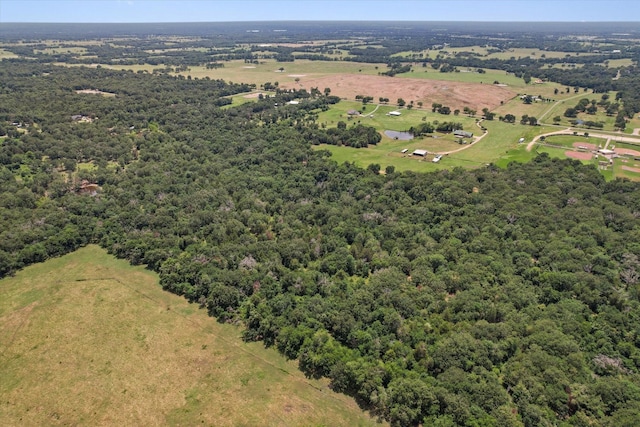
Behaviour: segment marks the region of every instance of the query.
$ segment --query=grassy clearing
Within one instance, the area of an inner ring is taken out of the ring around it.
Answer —
[[[548,127],[540,126],[532,126],[516,124],[509,124],[497,121],[484,121],[483,125],[487,128],[489,135],[479,143],[472,146],[468,149],[452,155],[459,161],[461,166],[466,165],[474,165],[479,166],[491,163],[495,163],[512,150],[524,145],[538,135],[549,131]],[[525,139],[524,144],[519,144],[520,137]]]
[[[562,58],[574,56],[578,56],[578,54],[574,52],[550,51],[527,48],[514,48],[506,51],[493,53],[487,56],[487,58],[507,59],[516,58],[514,59],[525,58],[530,58],[534,59],[543,58]]]
[[[320,113],[318,119],[318,123],[326,125],[328,127],[335,127],[338,121],[344,121],[348,123],[360,123],[366,125],[375,127],[379,131],[389,130],[404,131],[425,121],[434,123],[436,121],[442,122],[451,121],[462,123],[465,130],[476,133],[478,129],[475,125],[475,118],[462,115],[444,115],[432,112],[429,105],[422,108],[415,108],[411,109],[398,107],[393,105],[381,105],[377,107],[375,104],[368,104],[364,110],[362,103],[350,101],[343,101],[331,107],[329,111]],[[350,110],[357,110],[362,112],[362,116],[349,119],[347,113]],[[399,116],[392,116],[386,115],[392,111],[398,111],[402,114]]]
[[[578,143],[581,144],[594,144],[598,147],[605,147],[607,140],[602,138],[589,137],[585,137],[580,133],[577,135],[556,135],[548,136],[544,142],[545,144],[554,145],[570,148],[574,149],[574,144]]]
[[[83,47],[75,46],[60,46],[58,47],[49,47],[42,49],[34,49],[34,53],[38,54],[39,53],[48,55],[67,54],[73,54],[82,55],[87,53],[87,48]]]
[[[511,124],[495,121],[484,121],[483,125],[488,129],[488,135],[474,145],[468,146],[460,146],[452,135],[436,134],[436,139],[427,137],[408,141],[399,141],[384,137],[378,145],[362,149],[348,147],[323,145],[314,147],[318,149],[326,149],[332,153],[332,158],[339,163],[349,161],[363,167],[376,163],[383,168],[392,165],[399,171],[431,171],[445,168],[462,167],[470,168],[483,166],[489,163],[507,164],[511,160],[529,159],[534,156],[525,152],[516,154],[512,151],[525,146],[517,142],[523,137],[527,143],[537,135],[554,130],[550,127]],[[428,122],[437,119],[442,121],[444,117],[448,120],[463,121],[466,130],[473,132],[476,136],[481,135],[480,129],[475,125],[475,119],[462,116],[444,116],[422,110],[400,110],[403,116],[397,117],[386,116],[385,112],[396,108],[387,106],[379,108],[372,119],[364,117],[351,120],[358,120],[362,123],[374,126],[381,132],[386,129],[404,131],[412,125],[419,124],[423,115]],[[346,121],[346,110],[360,104],[342,102],[328,112],[321,114],[319,121],[331,127],[340,120]],[[462,150],[447,155],[437,164],[432,163],[432,155],[422,158],[402,154],[400,150],[407,149],[409,153],[416,149],[425,149],[431,153],[456,150],[462,148]],[[506,163],[500,160],[506,158]]]
[[[259,91],[257,92],[253,92],[239,94],[227,97],[232,100],[231,104],[222,107],[220,108],[225,109],[245,104],[251,102],[256,102],[259,98],[259,94],[261,93],[265,95],[274,95],[274,92]]]
[[[625,58],[621,59],[612,59],[608,60],[606,64],[609,68],[628,67],[634,65],[634,61],[632,59],[628,58]]]
[[[19,56],[15,54],[14,53],[7,50],[3,49],[0,48],[0,60],[7,58],[7,59],[12,58],[16,58]]]
[[[328,389],[326,383],[307,379],[297,371],[296,365],[258,343],[242,343],[237,327],[218,324],[203,311],[179,297],[162,291],[155,274],[112,257],[96,246],[89,246],[69,255],[26,268],[15,276],[0,280],[0,425],[197,425],[235,426],[248,425],[274,426],[289,425],[372,425],[376,423],[362,413],[353,401]]]
[[[224,67],[215,69],[208,69],[204,67],[192,67],[187,71],[180,73],[185,76],[189,75],[199,78],[209,77],[213,79],[222,79],[226,81],[239,82],[260,85],[266,82],[294,82],[297,77],[302,81],[307,77],[321,77],[334,74],[366,74],[377,75],[378,69],[387,68],[372,64],[364,64],[345,61],[319,61],[297,60],[291,63],[268,60],[262,61],[258,64],[245,63],[244,61],[224,61]],[[280,68],[284,69],[281,73]]]
[[[424,67],[420,66],[413,66],[414,71],[408,73],[398,74],[397,77],[412,78],[417,78],[472,83],[493,84],[494,81],[498,81],[501,84],[505,84],[511,88],[518,90],[527,87],[523,79],[515,77],[513,74],[508,74],[502,70],[484,69],[486,73],[479,73],[475,71],[477,69],[467,68],[460,68],[460,72],[443,73],[428,66]]]

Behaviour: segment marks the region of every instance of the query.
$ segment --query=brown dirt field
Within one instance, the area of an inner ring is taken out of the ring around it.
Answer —
[[[638,151],[630,149],[620,148],[616,148],[614,151],[619,154],[623,154],[636,156],[640,156],[640,151]]]
[[[581,160],[589,160],[593,157],[591,153],[578,152],[570,151],[566,151],[565,154],[567,157],[576,159]]]
[[[493,109],[499,106],[501,101],[507,102],[516,94],[512,90],[494,85],[486,85],[471,83],[378,76],[346,74],[337,74],[316,78],[306,78],[302,83],[306,87],[331,88],[331,94],[348,99],[353,100],[356,95],[373,96],[375,102],[381,97],[389,98],[392,104],[400,97],[408,102],[413,100],[415,102],[422,101],[428,109],[435,102],[448,106],[452,109],[458,109],[462,110],[465,106],[479,111],[485,108]],[[281,83],[281,87],[286,89],[297,88],[296,83]]]
[[[574,142],[573,145],[574,148],[582,147],[586,147],[589,150],[596,150],[597,148],[597,146],[595,144],[583,142]]]
[[[622,166],[621,168],[624,170],[633,172],[640,173],[640,168],[629,167],[627,166]]]

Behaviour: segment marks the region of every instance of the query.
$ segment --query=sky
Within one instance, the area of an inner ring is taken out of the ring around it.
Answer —
[[[143,22],[214,22],[239,21],[342,20],[389,21],[566,21],[578,22],[609,21],[640,21],[640,0],[418,0],[409,1],[403,0],[256,0],[252,1],[240,0],[57,0],[0,0],[0,24],[11,22],[106,22],[110,23]]]

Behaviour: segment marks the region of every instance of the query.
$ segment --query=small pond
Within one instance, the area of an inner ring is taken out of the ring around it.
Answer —
[[[408,141],[408,140],[412,140],[414,137],[411,133],[407,132],[403,132],[390,130],[385,130],[384,133],[387,137],[397,140]]]

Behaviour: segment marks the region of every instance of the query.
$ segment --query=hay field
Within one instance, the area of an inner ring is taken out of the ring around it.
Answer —
[[[239,339],[240,329],[219,324],[202,310],[179,297],[162,291],[157,276],[141,267],[134,267],[114,258],[97,246],[89,246],[71,254],[26,268],[13,277],[0,279],[0,426],[31,425],[207,425],[224,426],[341,425],[346,426],[375,424],[350,398],[330,392],[325,382],[308,380],[298,371],[295,363],[286,361],[273,350],[264,349],[260,343],[244,343]]]

